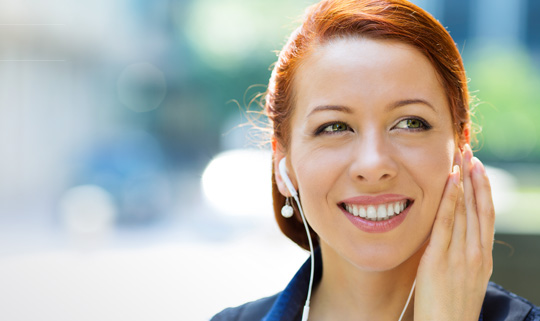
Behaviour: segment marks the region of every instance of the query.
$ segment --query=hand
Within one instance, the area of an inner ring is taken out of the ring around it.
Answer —
[[[417,287],[415,291],[414,320],[457,320],[461,321],[478,320],[488,282],[491,275],[493,262],[492,253],[495,217],[490,185],[483,165],[477,158],[473,158],[470,146],[466,145],[457,163],[462,163],[462,171],[457,165],[449,176],[435,220],[430,240],[421,259],[417,275]],[[463,175],[460,180],[461,170]]]

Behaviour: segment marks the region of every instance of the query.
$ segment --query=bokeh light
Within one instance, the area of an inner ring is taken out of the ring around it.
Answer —
[[[206,198],[215,209],[224,214],[234,216],[256,215],[271,216],[272,211],[271,194],[271,152],[264,150],[230,150],[222,153],[218,155],[209,163],[204,172],[202,178],[202,187]]]
[[[145,62],[130,64],[123,70],[118,79],[117,87],[119,100],[128,108],[136,112],[148,112],[158,107],[164,99],[166,92],[166,81],[163,72],[153,65]]]
[[[117,209],[112,197],[107,191],[100,187],[95,185],[84,185],[71,188],[65,192],[60,201],[60,210],[64,226],[70,236],[76,242],[84,242],[83,246],[93,245],[98,244],[106,239],[112,231],[117,213]]]

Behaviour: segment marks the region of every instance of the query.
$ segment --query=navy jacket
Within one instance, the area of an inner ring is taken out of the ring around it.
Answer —
[[[210,321],[300,321],[303,307],[306,299],[310,273],[310,260],[308,259],[296,274],[284,291],[273,296],[247,303],[238,307],[226,309],[214,316]],[[479,321],[540,321],[540,309],[528,301],[514,294],[507,291],[497,284],[490,282],[487,289],[480,316]],[[320,251],[316,251],[316,259],[314,281],[316,283],[321,280],[322,270],[322,261],[320,255]]]

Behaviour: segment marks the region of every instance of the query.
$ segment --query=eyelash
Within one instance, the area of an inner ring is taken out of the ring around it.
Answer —
[[[343,131],[325,131],[325,129],[331,126],[336,125],[343,125],[348,129],[346,130],[351,130],[351,128],[347,123],[343,122],[339,122],[335,121],[337,122],[332,122],[326,123],[322,125],[317,128],[314,134],[315,136],[324,135],[333,135],[339,133]]]
[[[337,134],[346,130],[328,131],[324,131],[329,127],[335,125],[345,125],[346,129],[352,131],[351,127],[347,123],[338,121],[336,122],[332,122],[326,123],[322,125],[317,128],[314,134],[315,136],[324,135],[330,135]],[[427,121],[419,117],[409,117],[399,120],[398,123],[393,127],[395,127],[399,124],[404,121],[419,121],[421,128],[409,128],[404,130],[415,131],[413,132],[420,131],[426,131],[431,129],[432,127]]]
[[[432,127],[427,121],[422,118],[418,117],[407,117],[398,121],[398,123],[393,127],[395,127],[399,124],[404,121],[419,121],[420,123],[421,128],[409,128],[405,130],[414,131],[426,131],[431,129]]]

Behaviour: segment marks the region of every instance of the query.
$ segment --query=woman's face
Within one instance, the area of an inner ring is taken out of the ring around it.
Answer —
[[[289,175],[299,191],[301,202],[308,221],[319,237],[323,251],[331,251],[362,269],[377,271],[388,270],[404,262],[420,249],[429,236],[447,178],[451,170],[456,149],[455,137],[447,98],[435,70],[428,59],[414,47],[395,41],[345,38],[335,40],[315,49],[298,70],[294,81],[295,107],[291,122],[291,137],[287,157],[287,164]],[[282,193],[287,195],[286,189],[278,176],[278,185]]]

